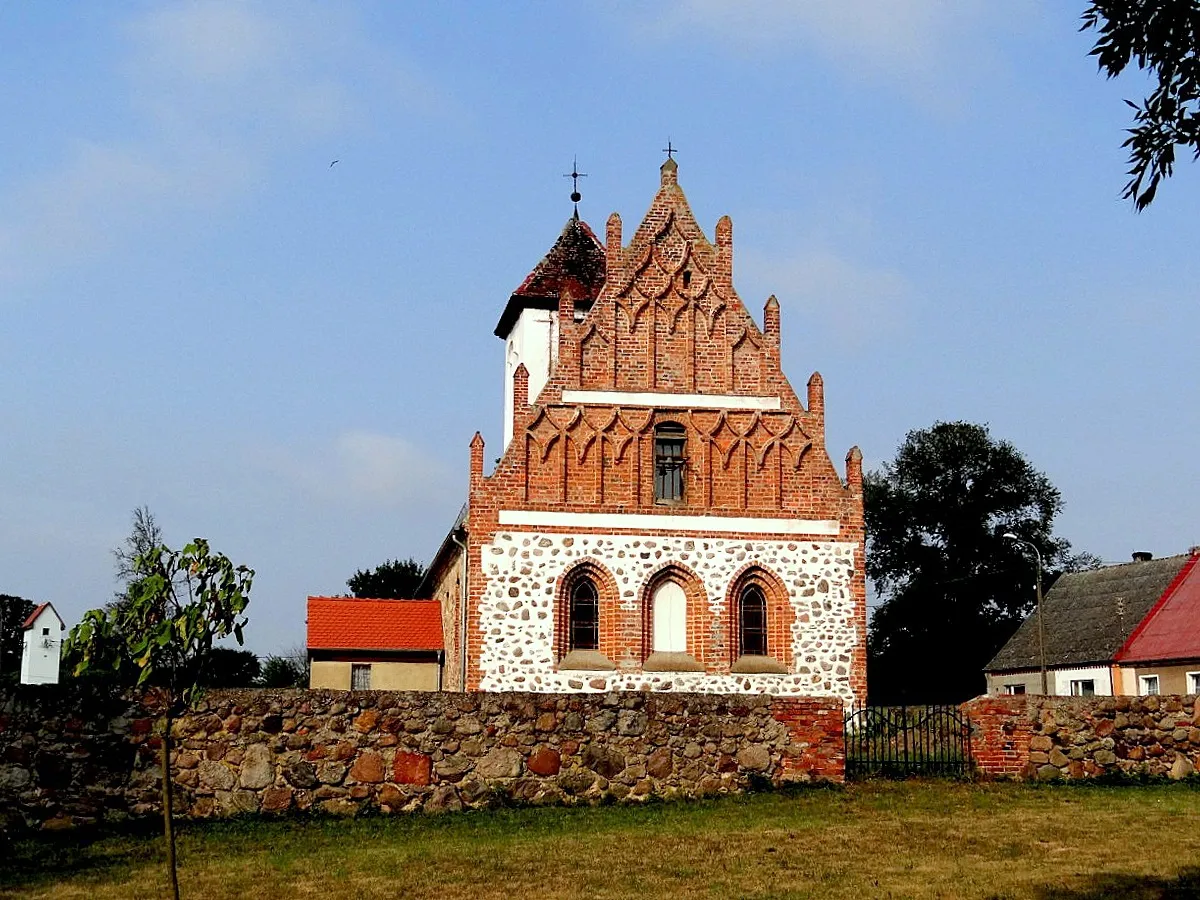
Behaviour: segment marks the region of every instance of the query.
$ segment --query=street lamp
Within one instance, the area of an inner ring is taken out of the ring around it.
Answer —
[[[1042,694],[1049,695],[1045,649],[1044,628],[1044,620],[1042,610],[1042,574],[1043,564],[1041,555],[1037,547],[1032,543],[1020,538],[1016,534],[1009,532],[1002,535],[1004,538],[1029,548],[1033,551],[1037,563],[1035,588],[1036,592],[1036,607],[1038,623],[1038,641]]]

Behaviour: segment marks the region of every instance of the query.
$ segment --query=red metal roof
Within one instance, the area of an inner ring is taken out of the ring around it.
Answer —
[[[433,600],[364,599],[335,597],[310,597],[307,608],[307,645],[309,649],[444,650],[440,602]]]
[[[1115,657],[1119,662],[1137,662],[1200,659],[1200,565],[1196,565],[1200,557],[1194,552],[1160,598]]]

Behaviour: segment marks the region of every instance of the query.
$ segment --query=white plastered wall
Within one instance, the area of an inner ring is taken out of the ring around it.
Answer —
[[[472,624],[483,632],[480,660],[482,690],[573,691],[656,690],[834,696],[854,701],[850,678],[853,653],[859,643],[852,593],[854,543],[802,540],[791,541],[504,531],[481,549],[485,583],[477,620]],[[726,593],[733,578],[750,562],[773,572],[786,586],[797,618],[791,636],[794,662],[790,674],[717,675],[675,672],[555,672],[554,648],[556,587],[563,573],[585,558],[601,564],[613,575],[620,592],[619,603],[626,610],[636,609],[643,584],[664,564],[675,561],[694,571],[702,581],[710,611],[718,620],[725,615]]]
[[[1049,674],[1052,694],[1059,696],[1071,696],[1071,682],[1077,680],[1092,680],[1094,684],[1095,696],[1111,696],[1113,692],[1111,673],[1111,668],[1107,666],[1094,666],[1052,670]]]
[[[513,378],[516,369],[521,363],[525,364],[529,377],[529,402],[534,401],[546,383],[557,344],[557,310],[525,308],[521,312],[506,340],[504,415],[504,447],[507,447],[513,436],[514,391]]]

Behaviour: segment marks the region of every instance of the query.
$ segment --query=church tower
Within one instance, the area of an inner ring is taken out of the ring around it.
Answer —
[[[603,245],[576,212],[546,256],[510,298],[494,332],[505,341],[505,430],[503,454],[490,476],[483,471],[484,443],[478,433],[471,445],[469,506],[431,571],[435,596],[443,596],[450,688],[547,691],[662,690],[820,695],[865,701],[866,625],[861,455],[856,447],[848,453],[843,481],[825,450],[823,382],[814,372],[802,403],[780,368],[781,310],[774,296],[766,301],[760,328],[734,289],[732,223],[722,217],[710,238],[695,221],[669,155],[649,210],[627,243],[619,215],[608,218]]]

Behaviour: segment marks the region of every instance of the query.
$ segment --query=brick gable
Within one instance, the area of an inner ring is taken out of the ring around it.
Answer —
[[[675,161],[667,160],[650,209],[625,246],[620,216],[610,216],[605,236],[603,281],[548,277],[561,268],[549,255],[527,280],[557,290],[549,374],[536,397],[530,397],[530,374],[522,363],[511,370],[512,436],[491,476],[483,474],[484,444],[478,433],[472,442],[468,531],[467,686],[546,690],[627,688],[761,691],[865,698],[866,603],[864,582],[861,454],[854,448],[846,458],[846,481],[840,478],[825,449],[823,381],[814,373],[802,404],[780,367],[780,304],[768,299],[761,330],[733,288],[732,222],[722,217],[710,241],[698,224],[679,185]],[[563,584],[584,568],[595,573],[600,596],[600,648],[616,670],[591,676],[555,670],[562,651]],[[687,595],[687,654],[700,670],[641,672],[649,651],[651,582],[665,566],[677,572]],[[748,567],[762,568],[762,583],[772,585],[767,619],[769,653],[787,672],[735,668],[737,587]],[[669,423],[683,440],[681,498],[655,497],[656,431]],[[581,223],[559,237],[585,249],[591,232]]]

